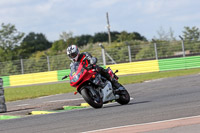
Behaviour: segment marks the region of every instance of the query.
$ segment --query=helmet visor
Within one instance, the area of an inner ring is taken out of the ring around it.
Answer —
[[[70,53],[68,56],[73,59],[78,55],[78,51],[77,51],[73,53]]]

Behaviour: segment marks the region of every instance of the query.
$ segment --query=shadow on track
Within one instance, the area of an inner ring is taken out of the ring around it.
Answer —
[[[150,101],[143,101],[139,102],[130,102],[130,103],[125,105],[121,105],[116,102],[112,104],[107,104],[109,105],[102,107],[105,108],[115,107],[122,106],[127,106],[139,104],[142,104],[152,102]]]

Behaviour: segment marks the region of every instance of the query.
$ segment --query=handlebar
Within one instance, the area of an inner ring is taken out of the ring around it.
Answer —
[[[65,75],[62,79],[63,80],[67,78],[68,76],[69,75]]]

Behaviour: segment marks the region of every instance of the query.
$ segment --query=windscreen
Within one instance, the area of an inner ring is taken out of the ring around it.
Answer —
[[[78,62],[77,62],[73,63],[73,65],[71,66],[71,70],[70,77],[73,77],[71,78],[70,78],[70,82],[77,82],[79,80],[81,73],[85,72],[84,71],[84,68],[82,68],[80,72],[79,70],[78,72],[79,66],[80,63]]]
[[[71,67],[71,71],[70,75],[73,76],[77,71],[80,63],[78,62],[77,62],[73,63],[73,65]]]

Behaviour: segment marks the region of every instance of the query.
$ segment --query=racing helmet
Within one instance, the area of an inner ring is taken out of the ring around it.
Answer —
[[[66,51],[67,51],[67,54],[70,59],[74,61],[77,61],[80,53],[79,54],[79,50],[77,46],[76,45],[72,45],[68,47]]]

